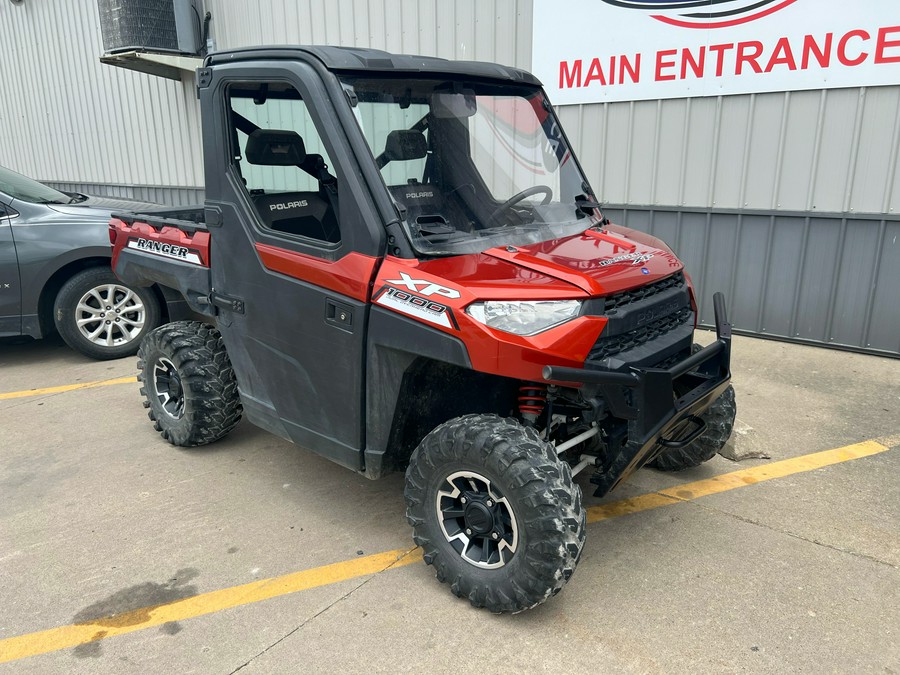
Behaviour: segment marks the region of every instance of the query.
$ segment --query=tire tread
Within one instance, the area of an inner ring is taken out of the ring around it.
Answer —
[[[138,351],[138,379],[142,384],[140,391],[154,427],[166,441],[177,446],[192,447],[210,444],[227,435],[240,421],[243,412],[233,368],[227,355],[221,335],[217,329],[207,324],[195,321],[179,321],[159,327],[145,337]],[[169,359],[179,373],[186,398],[185,412],[180,419],[174,420],[157,408],[155,398],[148,394],[147,378],[152,376],[152,366],[160,356]]]
[[[648,466],[665,471],[678,471],[697,466],[712,459],[725,444],[731,435],[736,413],[735,391],[730,385],[701,417],[706,423],[706,428],[696,440],[684,448],[668,448],[651,461]]]
[[[572,575],[582,551],[585,537],[586,513],[582,506],[580,487],[573,481],[570,467],[559,459],[551,446],[538,437],[536,432],[510,419],[491,414],[473,414],[449,420],[429,433],[414,452],[407,470],[406,497],[407,519],[414,530],[414,540],[422,547],[424,561],[434,566],[437,579],[448,584],[456,597],[467,598],[473,606],[486,608],[493,612],[518,612],[534,607],[559,592]],[[521,531],[526,532],[525,545],[506,566],[493,570],[488,584],[484,571],[472,566],[446,545],[435,518],[429,518],[428,489],[438,467],[451,465],[456,462],[489,468],[503,484],[505,496],[515,503]],[[523,556],[517,565],[516,556]],[[517,573],[508,571],[514,566]]]

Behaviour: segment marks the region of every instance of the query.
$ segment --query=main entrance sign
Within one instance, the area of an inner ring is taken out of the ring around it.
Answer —
[[[760,92],[900,84],[900,13],[895,0],[861,0],[855,3],[824,0],[569,0],[562,10],[553,0],[534,0],[533,69],[557,104],[672,98]]]

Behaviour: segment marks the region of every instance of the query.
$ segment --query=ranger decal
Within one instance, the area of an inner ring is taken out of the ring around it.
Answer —
[[[132,238],[128,240],[127,248],[134,249],[154,254],[200,265],[202,261],[197,253],[186,247],[174,244],[141,238]]]

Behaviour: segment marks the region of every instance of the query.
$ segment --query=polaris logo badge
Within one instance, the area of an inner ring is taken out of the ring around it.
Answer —
[[[421,191],[419,192],[414,192],[406,193],[405,198],[408,199],[413,199],[434,198],[434,191]]]
[[[448,328],[456,328],[453,321],[451,309],[443,305],[396,288],[386,287],[383,293],[376,299],[376,303],[393,309],[401,313]]]
[[[270,206],[270,211],[278,211],[291,209],[296,208],[300,208],[308,206],[308,200],[300,200],[291,202],[272,204]]]
[[[644,264],[652,258],[654,254],[650,253],[629,253],[600,261],[599,266],[603,267],[619,263],[630,261],[633,266]]]
[[[196,264],[203,264],[197,253],[186,247],[169,243],[141,238],[131,238],[127,244],[127,248],[133,249],[180,260]]]

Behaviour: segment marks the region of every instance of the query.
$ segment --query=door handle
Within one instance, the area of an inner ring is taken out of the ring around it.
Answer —
[[[327,298],[325,317],[326,323],[330,324],[348,332],[353,332],[353,311],[350,307]]]

